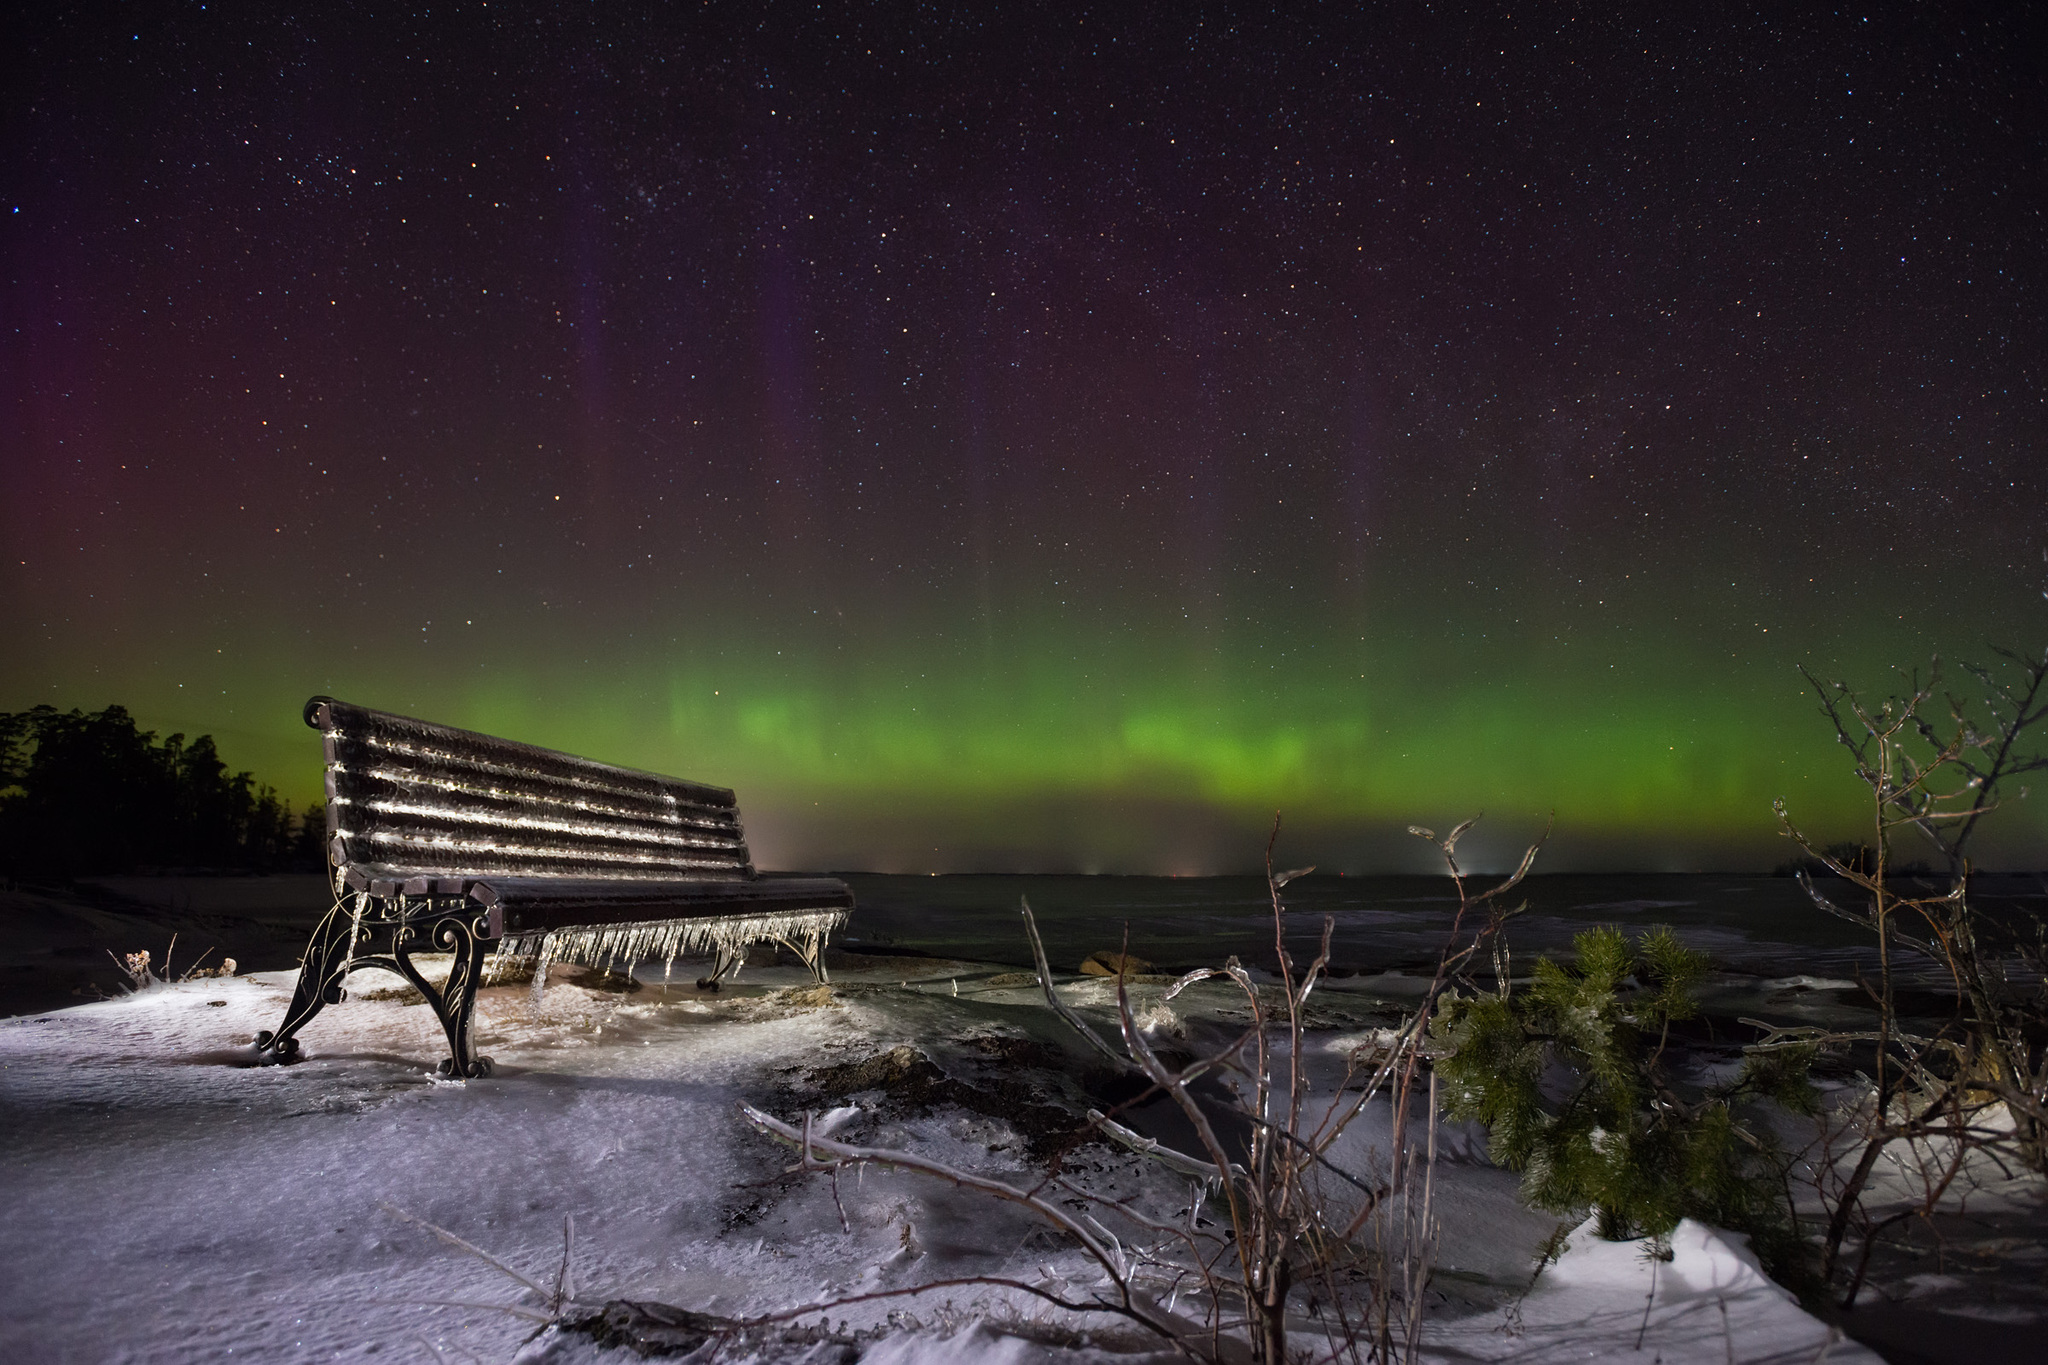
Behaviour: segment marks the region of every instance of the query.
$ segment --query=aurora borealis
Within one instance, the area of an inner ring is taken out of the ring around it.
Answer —
[[[520,6],[156,5],[17,15],[7,45],[0,486],[0,707],[126,705],[153,728],[202,732],[299,803],[316,793],[320,756],[298,707],[313,692],[736,787],[762,864],[789,868],[1202,871],[1250,866],[1276,807],[1294,860],[1368,872],[1421,866],[1401,827],[1489,811],[1482,861],[1557,818],[1550,868],[1766,868],[1787,854],[1769,813],[1779,794],[1832,838],[1854,836],[1855,791],[1795,668],[1883,687],[1888,666],[2048,644],[2042,81],[2031,12],[1895,6],[1786,20],[1720,6],[1700,18],[1297,6]],[[2039,800],[1985,830],[1997,862],[2048,862]]]

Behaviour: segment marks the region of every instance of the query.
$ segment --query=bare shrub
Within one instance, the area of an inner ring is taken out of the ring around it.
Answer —
[[[1055,1164],[1036,1184],[1014,1184],[961,1170],[909,1151],[847,1144],[814,1134],[810,1115],[798,1126],[744,1105],[743,1114],[760,1132],[797,1149],[796,1171],[837,1180],[842,1172],[873,1166],[910,1172],[1026,1208],[1066,1235],[1095,1262],[1100,1280],[1084,1294],[1021,1280],[977,1275],[831,1301],[774,1315],[788,1321],[859,1301],[972,1285],[1014,1289],[1072,1313],[1114,1314],[1198,1358],[1277,1364],[1287,1359],[1296,1299],[1310,1300],[1324,1358],[1357,1361],[1414,1358],[1435,1249],[1436,1082],[1425,1066],[1430,1019],[1442,994],[1466,973],[1510,913],[1497,898],[1527,875],[1541,844],[1530,847],[1514,874],[1481,892],[1457,862],[1456,845],[1473,821],[1437,840],[1459,895],[1459,910],[1422,1000],[1402,1023],[1349,1055],[1343,1082],[1329,1095],[1314,1092],[1303,1053],[1306,1004],[1327,967],[1334,921],[1325,916],[1318,955],[1303,968],[1286,948],[1284,886],[1312,869],[1276,873],[1271,860],[1277,819],[1266,860],[1278,982],[1261,984],[1235,957],[1179,978],[1153,1010],[1207,979],[1227,981],[1240,993],[1251,1023],[1224,1047],[1176,1067],[1161,1057],[1131,1001],[1127,973],[1115,976],[1120,1045],[1113,1045],[1059,996],[1029,904],[1022,909],[1041,984],[1050,1007],[1107,1063],[1143,1078],[1147,1086],[1116,1113],[1163,1094],[1177,1106],[1199,1138],[1200,1154],[1182,1152],[1145,1138],[1108,1113],[1090,1112],[1092,1129],[1193,1183],[1196,1195],[1184,1222],[1165,1220],[1083,1185]],[[1351,1123],[1381,1096],[1390,1104],[1393,1139],[1383,1169],[1363,1174],[1338,1167],[1329,1153]]]
[[[138,992],[149,988],[160,983],[151,968],[151,953],[145,949],[123,955],[108,954],[127,979],[131,990]]]
[[[237,974],[238,964],[234,958],[224,958],[216,968],[198,966],[211,953],[211,949],[182,974],[173,975],[170,967],[177,936],[173,934],[165,955],[161,976],[153,969],[151,953],[146,949],[122,955],[107,953],[127,980],[129,993],[140,992],[162,984],[202,979],[231,978]]]
[[[1818,847],[1776,802],[1781,831],[1805,852],[1800,881],[1817,908],[1870,932],[1880,955],[1877,981],[1864,983],[1878,1018],[1871,1031],[1777,1030],[1767,1045],[1861,1050],[1871,1061],[1866,1094],[1823,1139],[1840,1164],[1824,1160],[1820,1188],[1830,1213],[1822,1250],[1824,1274],[1839,1274],[1845,1238],[1860,1231],[1863,1249],[1849,1278],[1844,1305],[1854,1303],[1878,1237],[1911,1217],[1930,1220],[1945,1206],[1974,1157],[2048,1173],[2048,939],[2039,913],[1991,913],[1976,893],[1967,849],[1982,819],[2000,807],[2004,788],[2028,772],[2048,769],[2048,757],[2029,748],[2048,713],[2048,650],[2037,659],[1999,649],[2005,670],[1965,665],[1981,692],[1976,704],[1941,689],[1938,659],[1925,676],[1902,675],[1903,690],[1873,705],[1845,684],[1805,675],[1868,793],[1869,842]],[[1949,1018],[1910,1028],[1900,1009],[1898,972],[1911,958],[1932,965],[1953,991]],[[1903,1209],[1875,1216],[1864,1199],[1882,1160],[1912,1174],[1922,1195]],[[1843,881],[1851,896],[1825,893],[1806,869],[1816,865]],[[1907,864],[1900,837],[1940,867]]]

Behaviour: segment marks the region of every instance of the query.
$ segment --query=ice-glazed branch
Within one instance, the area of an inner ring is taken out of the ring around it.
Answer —
[[[1090,1109],[1086,1115],[1105,1135],[1133,1152],[1151,1159],[1168,1169],[1197,1180],[1214,1183],[1219,1179],[1215,1163],[1189,1156],[1121,1125],[1098,1110]],[[1231,1162],[1229,1173],[1232,1178],[1243,1178],[1245,1172],[1241,1166]]]
[[[533,1292],[544,1301],[551,1299],[549,1291],[539,1283],[458,1235],[384,1201],[379,1201],[378,1206],[391,1215],[428,1231],[442,1241],[484,1262]]]
[[[1173,1100],[1188,1118],[1209,1158],[1210,1177],[1221,1185],[1230,1209],[1233,1226],[1242,1236],[1241,1215],[1233,1172],[1238,1168],[1229,1158],[1206,1113],[1187,1088],[1192,1078],[1187,1071],[1173,1072],[1161,1062],[1136,1024],[1129,1009],[1127,994],[1119,981],[1118,994],[1119,1016],[1130,1055],[1140,1070]]]
[[[1136,1070],[1132,1061],[1101,1038],[1082,1016],[1058,997],[1042,941],[1026,898],[1022,903],[1022,913],[1034,957],[1038,978],[1048,1003],[1058,1016],[1079,1034],[1096,1052],[1121,1070]]]
[[[921,1282],[914,1285],[850,1294],[816,1302],[801,1307],[731,1321],[728,1335],[736,1335],[739,1331],[793,1322],[858,1304],[918,1296],[942,1290],[979,1287],[1011,1289],[1028,1294],[1070,1313],[1110,1313],[1130,1317],[1117,1307],[1098,1300],[1081,1301],[1066,1298],[1038,1284],[1001,1276],[965,1276]],[[1209,1339],[1210,1333],[1177,1314],[1170,1314],[1171,1321],[1185,1329],[1183,1335],[1158,1333],[1185,1357],[1197,1358],[1192,1344]],[[1230,1362],[1243,1362],[1244,1352],[1227,1341],[1223,1353],[1211,1357]],[[1151,1322],[1141,1323],[1151,1329]]]
[[[1163,995],[1162,1001],[1171,1001],[1189,987],[1202,981],[1228,974],[1221,969],[1204,967],[1192,970],[1176,981]]]
[[[534,1294],[545,1304],[545,1312],[514,1304],[498,1304],[445,1300],[428,1301],[437,1306],[491,1309],[546,1326],[560,1322],[565,1309],[576,1306],[575,1289],[571,1264],[574,1233],[573,1215],[565,1215],[562,1256],[552,1291],[493,1255],[454,1233],[384,1201],[379,1201],[378,1206],[391,1215],[430,1232],[438,1239],[480,1260]]]

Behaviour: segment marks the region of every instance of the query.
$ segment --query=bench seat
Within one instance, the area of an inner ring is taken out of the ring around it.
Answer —
[[[761,876],[749,881],[616,882],[599,879],[501,877],[480,878],[410,875],[393,870],[350,877],[349,886],[376,896],[453,896],[466,898],[501,916],[501,934],[518,935],[565,927],[644,919],[744,915],[780,909],[852,910],[852,894],[844,882],[831,878]]]

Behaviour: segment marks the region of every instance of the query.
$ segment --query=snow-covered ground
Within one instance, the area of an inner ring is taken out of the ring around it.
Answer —
[[[197,981],[0,1023],[0,1358],[37,1361],[606,1360],[630,1358],[493,1305],[540,1309],[538,1296],[409,1219],[443,1227],[546,1286],[555,1284],[571,1217],[570,1263],[580,1303],[635,1299],[737,1318],[923,1281],[986,1273],[1087,1290],[1093,1263],[1025,1212],[900,1174],[841,1180],[845,1231],[828,1182],[781,1176],[788,1157],[740,1119],[742,1101],[791,1118],[827,1111],[846,1140],[902,1147],[995,1176],[1028,1176],[1038,1111],[1018,1100],[1020,1080],[1063,1048],[1062,1030],[1028,984],[974,965],[883,959],[834,972],[838,990],[824,999],[789,969],[750,969],[736,992],[589,989],[598,978],[560,969],[536,1016],[524,986],[488,988],[479,999],[480,1039],[499,1069],[491,1079],[456,1084],[432,1074],[446,1047],[429,1010],[397,996],[395,978],[364,973],[359,996],[325,1011],[302,1036],[307,1060],[290,1067],[252,1067],[246,1040],[282,1016],[293,973]],[[1732,1238],[1690,1223],[1679,1229],[1669,1263],[1581,1231],[1529,1290],[1534,1253],[1556,1225],[1516,1203],[1513,1178],[1467,1156],[1439,1171],[1441,1301],[1432,1305],[1431,1352],[1444,1360],[1875,1361],[1801,1310]],[[1104,1321],[1076,1323],[1020,1295],[965,1288],[831,1310],[856,1342],[758,1346],[773,1358],[888,1362],[1129,1359],[1136,1342]],[[1068,1162],[1079,1173],[1185,1209],[1185,1183],[1130,1155],[1091,1145]],[[963,1106],[941,1087],[908,1104],[902,1091],[848,1091],[908,1046],[982,1099]],[[1352,1140],[1368,1146],[1385,1128],[1365,1122]]]

